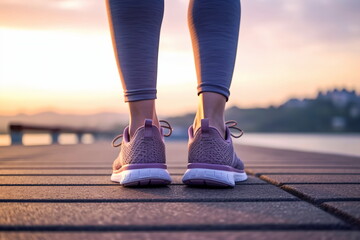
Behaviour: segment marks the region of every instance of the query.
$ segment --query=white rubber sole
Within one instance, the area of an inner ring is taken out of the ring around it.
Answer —
[[[182,179],[183,183],[187,185],[200,186],[204,186],[227,187],[234,187],[236,182],[244,181],[247,180],[247,175],[245,172],[243,173],[234,172],[230,171],[199,168],[193,168],[187,170],[184,175]]]
[[[169,173],[166,169],[156,168],[144,168],[142,169],[132,169],[123,171],[119,173],[114,174],[114,172],[111,176],[111,181],[118,182],[122,185],[127,186],[133,186],[156,185],[165,185],[170,184],[172,180]]]

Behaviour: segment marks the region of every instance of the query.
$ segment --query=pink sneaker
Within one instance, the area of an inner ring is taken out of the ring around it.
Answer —
[[[182,180],[184,184],[190,185],[205,186],[230,187],[235,187],[235,182],[244,181],[248,178],[244,170],[244,164],[237,156],[234,150],[231,136],[238,138],[243,134],[242,129],[235,127],[237,125],[236,121],[231,120],[226,122],[226,135],[225,139],[215,127],[209,127],[209,119],[201,119],[201,126],[194,134],[192,125],[190,126],[188,131],[189,137],[188,169],[185,173]],[[238,136],[231,134],[229,128],[233,128],[238,130],[242,133]]]
[[[115,147],[121,146],[119,155],[113,164],[113,172],[111,176],[111,180],[125,186],[163,185],[171,184],[171,178],[167,170],[165,152],[164,136],[170,136],[172,131],[170,124],[166,121],[162,120],[159,121],[165,123],[169,126],[161,126],[160,129],[156,126],[152,124],[152,120],[146,119],[143,126],[137,129],[133,137],[129,141],[129,126],[127,126],[122,134],[114,138],[112,145]],[[163,134],[163,128],[166,128],[170,130],[169,134]],[[122,136],[122,142],[119,144],[114,143]]]

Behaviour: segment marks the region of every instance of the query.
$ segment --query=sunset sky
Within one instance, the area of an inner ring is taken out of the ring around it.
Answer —
[[[93,113],[105,111],[126,112],[121,85],[112,48],[106,11],[105,2],[97,0],[0,0],[0,115],[11,115],[21,113],[35,113],[45,111],[54,111],[62,113]],[[241,107],[265,107],[271,105],[278,105],[290,97],[314,97],[318,90],[325,90],[336,87],[345,87],[360,91],[360,0],[243,0],[239,44],[230,98],[228,105],[237,105]],[[165,12],[161,33],[158,76],[158,112],[162,115],[176,115],[195,110],[197,102],[196,89],[196,77],[191,44],[187,23],[187,0],[165,0]]]

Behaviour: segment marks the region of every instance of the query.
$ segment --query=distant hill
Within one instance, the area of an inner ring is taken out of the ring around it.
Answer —
[[[290,99],[279,107],[259,108],[249,109],[240,109],[234,106],[226,110],[226,119],[234,119],[238,121],[242,128],[248,131],[269,132],[360,132],[360,97],[354,90],[350,91],[346,89],[334,89],[324,92],[319,92],[316,98],[312,99],[307,98],[303,99],[298,99],[294,98]]]
[[[228,109],[226,113],[227,119],[232,119],[237,120],[241,128],[248,132],[360,132],[360,117],[350,117],[345,110],[334,109],[333,107],[326,104],[314,103],[305,108],[287,108],[283,107],[273,108],[241,109],[234,107]]]
[[[235,106],[226,109],[225,114],[225,119],[228,120],[232,119],[237,121],[240,128],[247,132],[360,132],[360,98],[355,91],[333,89],[326,92],[319,92],[316,98],[312,99],[290,99],[283,104],[277,107],[242,109]],[[193,122],[194,114],[188,114],[183,116],[173,117],[168,119],[173,125],[181,129],[188,127]],[[185,137],[186,132],[182,131],[182,137]]]
[[[237,121],[240,128],[247,132],[360,132],[360,98],[355,91],[334,89],[326,92],[319,92],[316,98],[312,99],[298,99],[294,98],[290,99],[283,104],[277,107],[243,109],[233,106],[226,109],[225,114],[226,121],[232,119]],[[0,132],[7,132],[7,127],[10,122],[14,122],[50,126],[54,126],[58,125],[63,126],[96,128],[102,130],[118,132],[122,130],[128,123],[128,118],[127,114],[112,113],[102,113],[87,115],[65,114],[61,114],[50,112],[46,112],[32,115],[0,116]],[[189,113],[184,115],[173,117],[159,117],[169,121],[174,128],[173,135],[173,139],[187,137],[187,129],[193,122],[195,113]]]

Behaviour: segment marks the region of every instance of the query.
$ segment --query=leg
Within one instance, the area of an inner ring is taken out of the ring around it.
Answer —
[[[198,86],[199,104],[193,126],[189,127],[188,158],[188,168],[181,180],[187,185],[227,187],[234,187],[236,182],[247,180],[243,162],[236,155],[232,142],[230,127],[235,129],[236,122],[231,126],[225,126],[224,119],[224,109],[229,96],[229,90],[232,78],[236,54],[240,20],[240,0],[191,0],[189,8],[188,17],[194,52],[198,81]]]
[[[114,50],[117,60],[118,67],[124,91],[125,102],[129,102],[130,122],[129,126],[130,137],[132,137],[136,129],[143,125],[145,118],[152,119],[154,124],[159,126],[155,108],[157,71],[159,39],[161,25],[163,16],[164,4],[164,0],[153,0],[149,1],[139,0],[107,0],[108,13],[113,42]]]
[[[200,126],[201,119],[205,118],[209,118],[210,125],[216,127],[223,135],[225,134],[224,117],[224,110],[230,94],[229,90],[232,78],[236,55],[240,21],[240,15],[241,9],[239,0],[226,0],[222,1],[214,0],[191,0],[188,13],[188,20],[193,46],[196,68],[197,72],[199,101],[198,108],[193,126],[195,132]]]

